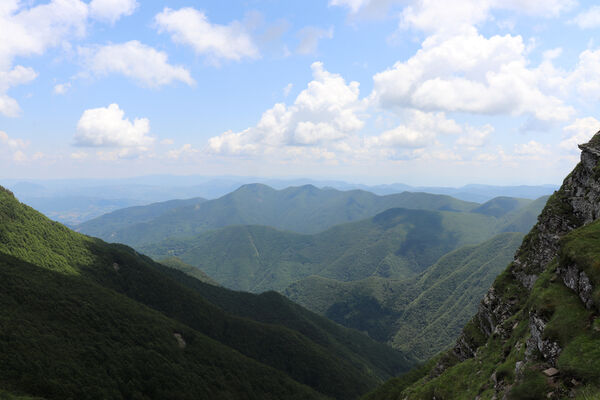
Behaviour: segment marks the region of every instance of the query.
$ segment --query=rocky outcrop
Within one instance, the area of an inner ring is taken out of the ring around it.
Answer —
[[[592,298],[593,291],[593,287],[589,278],[586,273],[578,268],[575,263],[563,268],[559,268],[557,271],[566,286],[576,292],[588,310],[594,306],[594,302]]]
[[[517,254],[512,270],[513,275],[525,288],[532,289],[537,277],[557,254],[561,237],[572,230],[594,221],[600,216],[600,168],[597,164],[600,160],[600,131],[590,142],[579,146],[582,151],[581,156],[581,161],[569,176],[565,179],[561,188],[551,198],[539,217],[538,222],[526,238],[520,250]]]
[[[510,267],[510,273],[526,293],[532,289],[539,275],[558,254],[560,239],[569,232],[600,218],[600,131],[589,142],[579,146],[582,151],[581,161],[564,181],[562,186],[548,201],[546,206],[538,218],[538,222],[524,240]],[[503,337],[510,335],[510,329],[505,329],[505,323],[519,308],[519,299],[512,298],[493,286],[485,296],[474,319],[481,333],[488,337],[492,335],[499,335]],[[562,348],[556,343],[545,339],[543,334],[547,321],[535,313],[530,313],[529,318],[530,337],[527,342],[526,361],[539,356],[550,365],[554,366]],[[589,279],[585,273],[574,265],[558,271],[566,286],[577,292],[588,309],[593,305],[592,295],[593,289]],[[474,357],[477,351],[467,333],[463,331],[452,352],[461,360]]]
[[[531,335],[526,344],[527,348],[525,353],[526,361],[530,360],[535,356],[534,352],[535,350],[539,351],[541,357],[551,365],[556,367],[556,362],[562,350],[558,344],[558,343],[543,338],[543,334],[546,324],[546,322],[540,317],[534,313],[530,313],[529,327]]]

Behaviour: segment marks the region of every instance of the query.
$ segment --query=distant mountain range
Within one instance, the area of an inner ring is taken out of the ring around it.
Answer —
[[[461,201],[448,196],[406,192],[392,195],[380,196],[362,190],[342,191],[329,188],[321,189],[311,185],[276,190],[268,186],[260,184],[250,184],[241,187],[235,191],[217,199],[206,201],[199,200],[179,207],[179,203],[157,203],[146,208],[135,207],[111,213],[76,226],[78,231],[113,242],[118,242],[136,246],[160,241],[166,238],[191,236],[213,229],[236,225],[261,225],[273,227],[277,229],[301,233],[316,233],[338,224],[366,218],[393,207],[406,207],[414,209],[465,211],[477,208],[480,204]],[[157,210],[145,214],[155,216],[150,219],[139,220],[134,215],[142,210]]]
[[[401,353],[306,310],[274,292],[258,295],[235,292],[200,281],[175,269],[159,264],[123,245],[111,244],[73,232],[17,201],[10,192],[0,187],[0,393],[5,399],[9,393],[54,399],[75,398],[175,398],[322,399],[327,398],[354,399],[374,388],[381,380],[407,370],[413,362]]]
[[[251,184],[215,200],[194,199],[187,201],[174,201],[120,210],[81,224],[77,230],[112,241],[125,242],[158,260],[167,259],[175,266],[204,280],[212,279],[228,288],[259,293],[275,289],[308,308],[347,326],[366,332],[373,338],[390,344],[419,359],[423,360],[448,346],[473,312],[484,291],[513,255],[523,234],[533,225],[548,197],[535,200],[499,197],[482,204],[462,201],[445,195],[406,192],[382,197],[362,190],[340,191],[329,188],[321,189],[308,185],[277,190],[265,185]],[[432,323],[414,318],[431,315]],[[432,334],[442,322],[444,326],[442,333]]]
[[[302,179],[271,179],[256,177],[242,177],[228,176],[216,177],[164,175],[117,179],[75,179],[53,180],[32,180],[2,179],[0,183],[13,191],[20,200],[33,205],[49,217],[63,223],[73,226],[120,208],[137,205],[143,205],[175,199],[185,199],[197,197],[215,199],[233,191],[246,184],[257,183],[265,184],[277,189],[282,189],[292,186],[312,185],[321,188],[329,187],[340,190],[364,190],[380,195],[396,194],[406,191],[449,195],[462,200],[482,203],[500,196],[534,199],[551,193],[559,187],[555,185],[525,186],[468,185],[456,188],[442,187],[411,186],[399,183],[382,185],[353,184],[341,181]]]

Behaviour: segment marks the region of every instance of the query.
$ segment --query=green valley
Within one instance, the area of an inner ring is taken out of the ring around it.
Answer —
[[[0,193],[0,269],[2,289],[0,293],[0,351],[3,360],[0,387],[12,393],[50,398],[80,397],[99,398],[196,398],[209,396],[240,398],[356,398],[385,378],[406,370],[412,363],[402,354],[296,306],[279,295],[259,299],[272,314],[269,318],[250,315],[233,309],[233,305],[247,302],[246,296],[203,283],[178,271],[156,263],[123,245],[112,245],[74,232],[19,203],[9,192],[2,189]],[[215,303],[220,296],[227,297],[232,309],[227,311]],[[202,294],[207,287],[211,294]],[[289,311],[295,309],[295,318]]]

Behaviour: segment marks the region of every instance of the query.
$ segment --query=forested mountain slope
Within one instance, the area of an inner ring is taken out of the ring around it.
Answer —
[[[278,315],[275,310],[284,308],[275,305],[288,301],[275,294],[273,302],[260,299],[273,316],[269,321],[228,311],[208,300],[202,288],[218,292],[224,289],[202,283],[178,271],[159,264],[123,245],[113,245],[73,232],[20,203],[8,191],[0,189],[0,318],[0,387],[12,393],[54,398],[322,398],[355,398],[377,384],[381,379],[407,369],[411,362],[399,353],[372,341],[366,337],[330,322],[305,310],[296,314]],[[309,320],[322,329],[300,331],[293,328],[294,323],[305,326]],[[366,346],[350,346],[348,338],[358,335]],[[386,358],[375,357],[370,352],[387,354]],[[230,298],[246,295],[227,293]]]
[[[376,277],[350,282],[342,282],[317,276],[309,277],[289,286],[284,293],[295,302],[345,325],[368,333],[372,338],[388,343],[421,360],[425,360],[452,345],[464,325],[476,311],[481,299],[493,281],[511,259],[523,236],[519,233],[503,233],[479,245],[465,246],[444,256],[420,275],[411,279],[395,280]]]
[[[448,252],[467,244],[474,244],[493,236],[498,230],[497,219],[482,214],[402,209],[390,209],[369,219],[336,226],[318,234],[308,235],[279,231],[273,228],[262,226],[233,226],[205,233],[189,239],[168,239],[156,244],[141,246],[140,250],[158,259],[174,255],[189,264],[198,267],[218,282],[230,288],[255,292],[270,290],[282,290],[292,283],[310,275],[316,275],[341,281],[353,281],[375,276],[398,279],[415,276]]]
[[[77,227],[78,231],[110,241],[137,246],[161,241],[168,237],[188,237],[213,229],[234,225],[263,225],[273,227],[277,229],[302,233],[317,233],[338,224],[369,218],[385,210],[396,207],[431,210],[468,211],[480,205],[455,199],[449,196],[407,192],[383,196],[360,190],[342,191],[329,188],[319,189],[311,185],[276,190],[261,184],[249,184],[241,187],[237,190],[220,198],[202,203],[177,208],[157,216],[151,220],[112,229],[110,223],[104,224],[114,219],[114,213],[87,222]]]

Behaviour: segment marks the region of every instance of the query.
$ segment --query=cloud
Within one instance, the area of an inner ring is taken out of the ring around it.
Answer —
[[[359,82],[346,83],[340,75],[331,73],[325,70],[321,62],[312,63],[313,80],[297,97],[290,107],[280,102],[264,113],[257,125],[240,132],[229,131],[209,139],[208,148],[209,153],[224,155],[252,155],[270,153],[283,148],[296,148],[299,152],[301,147],[311,146],[315,147],[327,145],[346,137],[351,133],[359,130],[365,125],[358,113],[364,108],[359,99]]]
[[[333,39],[333,26],[326,30],[321,28],[310,26],[302,28],[297,35],[301,41],[296,49],[297,53],[306,55],[309,54],[314,54],[317,50],[320,40],[325,39]]]
[[[11,138],[5,131],[0,131],[0,149],[4,148],[9,151],[12,155],[12,160],[19,162],[23,162],[27,160],[27,157],[23,150],[28,147],[29,143],[21,139],[17,139]]]
[[[540,143],[534,140],[532,140],[526,143],[514,145],[514,154],[519,157],[525,159],[535,160],[539,160],[546,156],[550,154],[549,146]]]
[[[359,84],[355,82],[347,83],[340,75],[326,71],[320,61],[312,64],[313,79],[297,97],[292,105],[279,103],[263,113],[257,125],[238,132],[229,131],[209,139],[206,151],[214,155],[252,158],[265,157],[287,161],[308,160],[317,160],[329,163],[352,162],[359,160],[410,159],[429,159],[458,160],[462,157],[451,150],[442,148],[437,139],[442,135],[471,135],[471,145],[480,145],[475,140],[483,141],[494,129],[488,125],[481,127],[462,126],[442,112],[425,112],[413,109],[403,110],[400,114],[403,122],[381,133],[368,135],[364,133],[367,103],[359,98]],[[429,151],[415,152],[426,147]]]
[[[90,13],[92,17],[99,20],[106,21],[113,24],[122,17],[131,15],[139,5],[136,0],[92,0],[89,5]]]
[[[66,94],[66,93],[71,87],[71,83],[67,82],[67,83],[55,85],[53,90],[55,94],[61,95]]]
[[[193,148],[191,144],[184,144],[181,148],[173,150],[168,151],[167,154],[167,158],[175,159],[179,159],[183,157],[198,153],[198,150]]]
[[[329,6],[346,6],[352,14],[363,13],[380,13],[396,3],[405,6],[401,14],[401,25],[426,31],[448,31],[464,25],[476,25],[491,18],[492,10],[510,11],[526,15],[546,17],[555,17],[571,9],[578,3],[574,0],[456,0],[452,2],[452,7],[448,7],[448,2],[443,0],[329,0]]]
[[[470,126],[466,126],[466,133],[460,137],[456,142],[457,145],[465,147],[470,150],[474,150],[483,146],[486,144],[489,137],[494,131],[494,127],[489,124],[484,125],[484,126],[477,128]]]
[[[18,116],[21,111],[17,101],[6,93],[10,88],[30,82],[36,78],[37,74],[32,68],[19,65],[13,66],[13,62],[16,57],[24,57],[43,54],[47,48],[55,46],[67,39],[84,36],[88,10],[87,5],[79,0],[54,0],[49,3],[26,8],[17,0],[3,0],[0,9],[0,70],[0,113],[10,117]]]
[[[288,97],[293,87],[293,85],[292,83],[288,83],[284,88],[283,91],[284,97]]]
[[[168,63],[167,53],[159,51],[136,40],[119,44],[113,44],[88,48],[80,48],[80,54],[83,58],[87,71],[95,75],[102,76],[113,73],[120,74],[132,79],[142,86],[154,88],[178,81],[191,85],[195,84],[188,70],[181,66],[175,66]]]
[[[124,117],[124,111],[119,108],[118,104],[112,104],[104,108],[87,109],[82,115],[77,125],[77,133],[75,136],[75,145],[85,147],[111,147],[130,148],[120,150],[122,157],[136,151],[132,148],[143,150],[154,142],[154,138],[148,136],[150,129],[150,124],[148,118],[137,118],[132,122]]]
[[[566,151],[572,153],[579,153],[578,145],[581,144],[586,143],[590,140],[592,136],[600,130],[600,121],[593,117],[578,118],[571,124],[565,127],[564,126],[565,139],[560,142],[559,146]]]
[[[10,117],[18,116],[21,111],[18,102],[7,94],[10,88],[30,82],[37,77],[37,73],[31,68],[13,64],[17,57],[41,56],[48,49],[85,36],[86,30],[90,17],[113,22],[122,16],[131,14],[137,5],[136,0],[94,0],[89,4],[80,0],[53,0],[37,5],[30,1],[26,2],[17,0],[1,0],[0,5],[0,61],[0,113]]]
[[[204,13],[190,7],[177,10],[166,8],[154,17],[159,33],[168,32],[173,42],[190,46],[198,54],[205,55],[216,64],[220,59],[238,61],[244,58],[259,58],[259,52],[251,37],[241,23],[235,21],[227,25],[212,24]]]
[[[566,78],[565,83],[567,87],[575,87],[579,95],[583,96],[584,98],[596,101],[600,98],[600,50],[589,50],[589,49],[582,52],[579,57],[577,65],[573,72]]]
[[[351,14],[355,15],[359,13],[363,15],[380,16],[385,15],[391,6],[395,4],[404,4],[407,2],[403,0],[329,0],[329,6],[339,6],[348,8]]]
[[[2,144],[6,145],[9,149],[14,151],[17,150],[26,148],[28,145],[28,143],[20,139],[14,139],[10,138],[8,134],[4,131],[0,131],[0,144]]]
[[[439,134],[459,134],[463,129],[453,120],[447,119],[444,113],[426,113],[421,111],[413,110],[408,113],[408,117],[406,123],[384,132],[380,135],[366,139],[366,145],[369,147],[385,147],[416,148],[427,147],[434,143]]]
[[[70,154],[70,157],[75,160],[81,160],[85,159],[89,156],[88,153],[87,153],[83,151],[78,151]]]
[[[31,68],[18,65],[10,70],[4,71],[0,69],[0,112],[6,116],[11,117],[16,117],[22,112],[17,101],[6,94],[7,91],[12,87],[28,83],[32,81],[37,77],[37,73]]]
[[[580,13],[569,21],[582,29],[592,29],[600,27],[600,6],[593,6],[585,11]]]
[[[371,99],[382,108],[415,108],[427,111],[461,112],[494,115],[516,115],[529,114],[540,120],[567,120],[575,111],[553,93],[552,75],[556,72],[545,63],[536,68],[528,68],[525,46],[520,36],[493,36],[488,39],[477,33],[476,28],[470,27],[458,35],[433,35],[427,38],[415,55],[403,62],[397,62],[393,67],[374,76],[374,88]]]
[[[511,11],[520,14],[550,18],[558,16],[562,13],[571,9],[577,4],[575,0],[550,0],[546,1],[538,0],[456,0],[452,2],[452,6],[448,8],[448,3],[444,0],[420,0],[411,2],[401,13],[400,26],[404,28],[410,28],[428,32],[447,33],[460,31],[466,26],[478,25],[492,18],[492,10]]]

